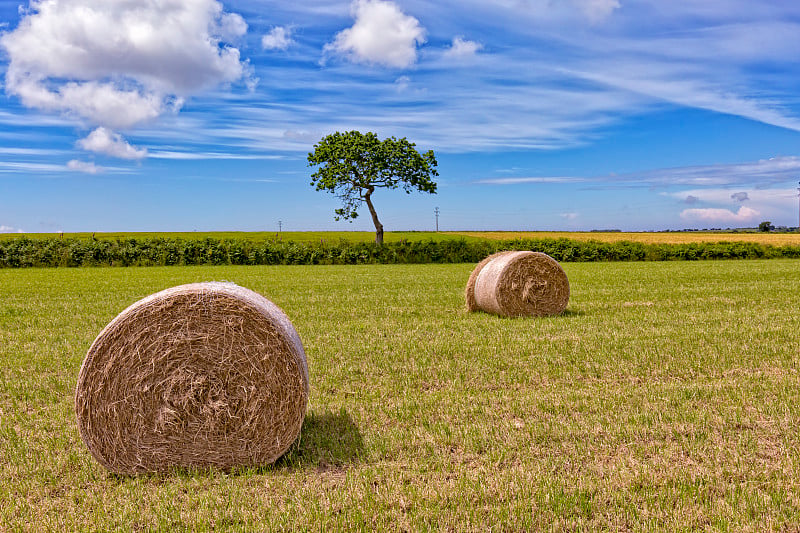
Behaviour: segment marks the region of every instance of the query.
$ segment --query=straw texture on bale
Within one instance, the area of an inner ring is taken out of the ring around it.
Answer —
[[[527,251],[507,251],[494,254],[481,261],[470,275],[465,292],[467,311],[482,311],[507,317],[526,316],[546,316],[559,314],[566,309],[569,298],[569,283],[566,274],[557,261],[544,253]]]
[[[309,389],[307,363],[301,341],[287,316],[269,300],[254,292],[231,283],[208,282],[173,287],[144,298],[124,310],[103,329],[89,349],[79,373],[75,401],[79,431],[91,454],[105,467],[116,474],[158,473],[175,469],[213,467],[221,469],[268,465],[285,453],[299,435],[307,405]]]
[[[466,307],[469,312],[474,312],[480,310],[475,298],[475,283],[479,274],[482,270],[484,266],[495,258],[513,252],[507,251],[500,251],[485,258],[475,267],[470,275],[466,288],[465,297],[466,295]]]

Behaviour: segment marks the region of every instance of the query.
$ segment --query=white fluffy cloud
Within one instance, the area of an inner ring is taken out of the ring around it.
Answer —
[[[89,174],[96,174],[101,173],[103,169],[92,162],[88,162],[77,160],[70,160],[67,164],[67,168],[74,171],[81,172]]]
[[[451,47],[446,50],[444,54],[445,57],[451,59],[463,59],[475,56],[478,51],[482,49],[482,45],[478,42],[466,40],[461,37],[454,37]]]
[[[667,193],[661,193],[685,203],[709,205],[707,208],[689,208],[680,212],[680,218],[687,221],[702,222],[707,224],[744,225],[759,222],[765,219],[772,220],[797,220],[797,192],[795,188],[786,187],[785,183],[778,187],[755,187],[746,191],[731,192],[737,190],[723,187],[698,188]],[[687,202],[690,197],[693,202]],[[747,201],[747,205],[740,203]]]
[[[416,18],[403,13],[394,2],[381,0],[355,0],[350,8],[355,20],[354,25],[338,33],[333,42],[325,45],[325,52],[337,54],[356,62],[399,68],[406,68],[413,65],[417,58],[417,46],[425,42],[425,30]]]
[[[0,233],[20,233],[24,232],[20,229],[14,228],[10,226],[2,225],[0,225]]]
[[[278,26],[271,29],[271,31],[262,37],[262,48],[266,50],[287,50],[289,46],[294,42],[291,36],[292,32],[291,28]]]
[[[235,81],[247,76],[247,65],[241,61],[238,48],[224,44],[246,34],[247,25],[239,15],[224,12],[221,3],[213,0],[31,0],[30,7],[16,29],[0,36],[0,47],[4,48],[9,59],[5,83],[6,92],[18,96],[25,106],[82,118],[93,124],[115,128],[131,127],[154,118],[168,110],[181,108],[183,97],[221,84]]]
[[[86,138],[82,139],[77,142],[78,147],[87,151],[98,153],[122,159],[133,160],[141,159],[147,156],[147,149],[138,149],[129,144],[121,135],[103,127],[99,127],[89,134]]]
[[[694,209],[685,209],[680,213],[680,217],[685,220],[712,223],[743,223],[754,222],[761,216],[761,212],[742,205],[736,212],[726,209],[716,208]]]

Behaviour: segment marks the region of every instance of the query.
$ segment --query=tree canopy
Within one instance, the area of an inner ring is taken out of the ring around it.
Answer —
[[[771,221],[763,221],[759,224],[758,228],[760,232],[770,232],[775,229],[773,225],[772,225]]]
[[[409,142],[405,137],[398,139],[391,137],[381,140],[372,131],[365,134],[355,130],[342,133],[338,132],[325,136],[314,147],[314,151],[308,154],[308,166],[320,166],[311,176],[311,184],[318,190],[324,190],[336,195],[342,202],[342,207],[335,210],[335,220],[357,218],[359,209],[365,202],[369,210],[376,230],[376,242],[380,245],[383,241],[383,227],[378,218],[371,196],[377,188],[396,189],[401,186],[408,195],[414,190],[435,194],[437,185],[432,178],[438,176],[436,159],[433,150],[422,153],[417,151],[414,143]]]

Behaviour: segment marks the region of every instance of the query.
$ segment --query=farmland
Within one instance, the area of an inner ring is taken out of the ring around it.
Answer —
[[[624,241],[648,244],[682,244],[728,242],[741,242],[775,246],[790,245],[800,245],[800,233],[793,232],[717,231],[654,232],[601,232],[509,231],[496,232],[488,231],[459,231],[437,232],[415,231],[386,231],[385,242],[462,239],[467,241],[529,239],[563,239],[612,243]],[[114,240],[121,239],[179,239],[192,240],[215,239],[219,240],[230,239],[257,242],[266,240],[302,243],[374,242],[375,232],[361,231],[252,232],[221,232],[140,232],[54,233],[0,233],[0,239],[11,239],[23,237],[34,239],[65,238]]]
[[[775,246],[790,245],[800,245],[800,232],[780,233],[733,231],[642,232],[522,232],[453,232],[449,234],[472,238],[503,240],[514,239],[559,239],[563,238],[580,241],[596,241],[608,243],[623,242],[623,241],[647,244],[684,244],[726,242],[735,242],[752,243]]]
[[[473,265],[219,266],[0,270],[0,530],[451,530],[760,530],[793,530],[800,524],[800,425],[800,271],[797,260],[627,263],[563,263],[573,291],[565,314],[545,319],[506,319],[463,311],[463,289]],[[82,358],[97,333],[122,309],[146,295],[177,284],[225,279],[260,292],[284,309],[299,332],[307,352],[311,383],[310,404],[300,440],[275,466],[239,472],[181,472],[166,476],[112,477],[92,459],[77,433],[72,396]]]
[[[340,241],[355,242],[374,242],[375,232],[321,231],[291,232],[232,232],[216,231],[214,232],[139,232],[53,233],[28,233],[24,234],[8,233],[0,233],[0,239],[6,239],[24,237],[36,239],[63,238],[116,240],[121,239],[177,239],[192,240],[215,239],[233,239],[254,242],[265,241],[276,241],[306,243],[335,243]],[[385,242],[429,240],[463,239],[472,240],[479,240],[483,237],[472,237],[460,234],[441,232],[407,232],[400,231],[385,233]]]
[[[295,240],[284,240],[282,235],[271,236],[254,233],[215,233],[203,234],[157,233],[38,235],[0,238],[0,268],[41,267],[111,266],[272,265],[458,263],[475,263],[492,253],[504,250],[531,250],[545,253],[559,261],[571,262],[600,261],[662,261],[667,260],[800,258],[800,243],[794,244],[795,234],[780,234],[781,240],[768,239],[772,234],[745,233],[747,239],[719,241],[737,233],[716,233],[684,243],[647,242],[653,234],[620,234],[613,232],[604,234],[548,233],[494,233],[462,235],[449,233],[410,233],[390,233],[384,244],[378,245],[368,239],[366,233],[348,234],[301,233],[292,236]],[[600,236],[589,240],[585,235]]]

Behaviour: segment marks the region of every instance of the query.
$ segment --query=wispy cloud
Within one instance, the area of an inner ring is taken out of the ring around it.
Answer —
[[[51,176],[59,174],[70,173],[78,171],[91,174],[104,173],[126,174],[132,172],[130,168],[115,166],[95,166],[94,163],[77,160],[70,160],[66,163],[49,163],[25,161],[0,161],[0,173],[7,174],[21,174],[30,175],[35,174],[40,175]]]
[[[0,225],[0,233],[23,233],[23,231],[24,230],[5,225]]]
[[[273,179],[265,178],[218,178],[218,181],[226,182],[239,183],[277,183],[278,181]]]
[[[0,110],[0,124],[6,126],[31,128],[32,127],[62,127],[74,125],[74,121],[61,117],[34,112],[29,111],[12,113],[4,110]]]
[[[309,140],[284,138],[283,131],[329,131],[348,128],[379,130],[385,134],[405,136],[447,152],[517,149],[557,149],[590,143],[603,128],[664,102],[736,115],[792,129],[800,128],[800,120],[791,112],[789,82],[786,94],[764,92],[757,83],[764,74],[747,67],[762,61],[794,61],[775,44],[766,48],[735,45],[753,30],[773,43],[770,30],[800,44],[800,31],[793,32],[789,14],[761,12],[761,20],[747,20],[750,11],[714,3],[705,6],[703,18],[726,21],[709,28],[693,23],[684,31],[671,33],[639,31],[644,19],[657,28],[659,20],[693,19],[697,7],[682,1],[669,10],[604,0],[571,0],[560,7],[551,2],[500,2],[491,4],[468,1],[456,10],[450,2],[434,6],[413,1],[401,4],[379,0],[357,0],[351,4],[353,24],[333,38],[307,30],[306,39],[327,39],[326,55],[346,58],[352,62],[397,68],[415,67],[413,89],[408,76],[398,78],[396,71],[366,73],[356,65],[341,63],[325,69],[298,69],[296,64],[255,66],[256,74],[280,84],[267,82],[267,87],[297,96],[279,104],[262,90],[231,107],[228,99],[208,100],[218,122],[212,122],[195,107],[182,112],[198,119],[191,130],[181,129],[180,134],[224,138],[233,148],[306,152]],[[344,10],[316,2],[284,8],[286,19],[321,23],[333,28]],[[444,30],[459,29],[448,35],[432,24],[438,42],[451,42],[443,53],[419,53],[428,33],[414,13],[433,21],[449,12],[458,15]],[[462,37],[452,38],[479,23],[502,33],[518,46],[492,47],[491,53],[482,53],[479,42]],[[454,77],[446,55],[470,57],[470,67]],[[281,45],[285,25],[266,27],[270,44]],[[596,23],[579,31],[568,31],[573,25],[597,12]],[[303,43],[304,61],[315,63],[313,46]],[[769,86],[781,88],[782,84],[773,72]],[[169,122],[184,123],[182,117],[172,117]],[[742,50],[730,55],[721,52],[727,49]],[[613,31],[604,24],[613,17]],[[260,138],[249,137],[257,130]]]
[[[787,182],[794,182],[800,168],[800,157],[777,157],[770,159],[725,165],[692,166],[664,169],[655,169],[643,172],[608,176],[539,176],[490,178],[478,180],[476,184],[497,186],[551,184],[587,184],[592,188],[607,189],[623,187],[660,190],[659,195],[675,199],[680,204],[691,206],[674,212],[681,220],[709,225],[726,225],[749,224],[762,217],[777,219],[786,219],[796,212],[797,200],[796,189],[786,187]]]
[[[47,157],[62,156],[68,153],[66,150],[52,149],[27,148],[13,147],[0,147],[0,155],[13,156]]]
[[[96,174],[104,172],[104,169],[93,162],[82,161],[78,160],[70,160],[67,164],[67,169],[75,171],[90,174]]]
[[[66,165],[58,164],[30,162],[0,161],[0,171],[5,173],[12,172],[17,173],[21,172],[30,173],[46,173],[50,174],[55,173],[61,173],[69,170]]]
[[[154,159],[177,160],[182,160],[186,161],[193,160],[275,160],[282,159],[285,157],[280,155],[260,154],[227,153],[217,152],[200,152],[196,151],[188,152],[161,150],[155,150],[148,153],[148,158]]]
[[[792,156],[785,156],[750,162],[699,166],[691,166],[649,170],[632,173],[615,174],[612,178],[607,175],[585,176],[533,176],[478,179],[475,183],[493,185],[511,185],[529,183],[593,183],[597,184],[610,183],[614,186],[624,184],[653,187],[693,186],[707,188],[668,194],[688,203],[694,203],[708,198],[709,193],[701,194],[702,191],[715,191],[715,201],[734,201],[741,202],[752,199],[753,192],[741,191],[732,191],[721,187],[735,187],[743,185],[766,188],[791,181],[800,171],[800,157]]]
[[[321,139],[323,135],[322,130],[298,130],[293,129],[287,130],[283,133],[283,138],[295,141],[314,143]]]
[[[480,184],[493,185],[509,185],[551,183],[576,183],[588,181],[588,178],[572,177],[511,177],[507,178],[489,178],[478,180],[474,183]]]
[[[244,20],[212,0],[198,0],[175,10],[179,25],[165,29],[166,14],[154,9],[157,0],[145,0],[135,7],[144,14],[141,23],[158,42],[147,39],[135,47],[133,18],[120,0],[77,0],[71,4],[97,12],[98,28],[82,43],[73,25],[65,24],[61,35],[58,24],[79,20],[63,0],[57,0],[28,15],[2,42],[16,45],[8,70],[44,101],[73,102],[74,106],[54,109],[89,122],[87,130],[107,116],[107,128],[127,132],[126,125],[135,124],[140,145],[184,144],[161,152],[164,159],[172,152],[248,152],[304,154],[319,136],[290,135],[286,132],[326,132],[353,128],[406,137],[441,152],[563,149],[591,143],[619,121],[668,105],[714,111],[800,131],[795,97],[797,57],[793,50],[800,49],[800,4],[782,1],[757,10],[742,0],[696,2],[680,0],[666,4],[613,0],[515,0],[444,2],[357,0],[349,4],[318,0],[281,4],[267,17]],[[729,181],[699,167],[623,177],[621,180],[712,185]],[[262,54],[269,62],[247,64],[236,47],[248,24],[265,49],[292,51],[286,54]],[[225,85],[256,75],[265,80],[253,93]],[[36,37],[58,52],[49,62],[38,48],[21,46]],[[133,55],[119,63],[114,33],[133,47]],[[213,87],[223,87],[200,102],[190,96]],[[92,60],[80,65],[67,50],[74,49]],[[319,56],[342,59],[319,69]],[[303,26],[303,40],[293,40],[296,20]],[[468,58],[469,69],[455,66],[455,57]],[[19,126],[26,117],[5,117]],[[189,11],[197,16],[197,27],[189,23]],[[192,6],[210,7],[199,16]],[[774,170],[775,179],[783,179],[786,173]],[[413,77],[396,69],[413,69]],[[364,64],[386,68],[364,69]]]
[[[587,18],[592,24],[598,24],[606,20],[615,10],[620,8],[622,4],[617,0],[575,0],[581,10]]]
[[[636,173],[622,174],[615,177],[620,182],[636,182],[643,184],[658,186],[696,186],[712,188],[717,187],[735,187],[741,185],[768,187],[787,182],[793,180],[800,170],[800,157],[794,156],[779,156],[773,158],[741,163],[694,166],[650,170]],[[728,201],[732,192],[728,189],[725,194]]]
[[[404,75],[397,78],[394,83],[396,90],[400,93],[406,92],[411,86],[412,80],[409,76]]]
[[[657,101],[661,101],[697,109],[702,109],[745,118],[791,130],[800,131],[800,117],[791,114],[787,106],[778,105],[770,99],[761,98],[749,91],[733,92],[727,84],[732,81],[725,78],[714,80],[681,67],[677,68],[673,65],[622,60],[613,64],[599,66],[602,71],[578,70],[565,70],[565,74],[636,94]]]
[[[609,19],[623,5],[617,0],[563,0],[556,2],[548,0],[495,0],[491,2],[482,2],[478,0],[465,0],[459,3],[463,10],[468,10],[485,20],[500,19],[506,22],[510,20],[522,24],[541,26],[597,26]]]

